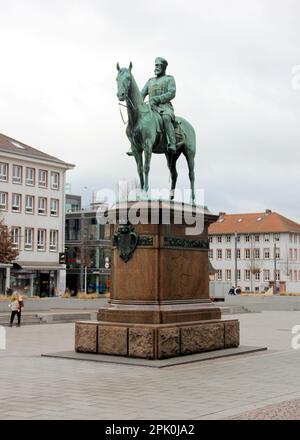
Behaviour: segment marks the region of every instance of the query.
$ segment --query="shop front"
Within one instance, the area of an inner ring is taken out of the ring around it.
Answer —
[[[30,297],[34,296],[45,297],[58,296],[60,290],[59,282],[61,273],[59,271],[65,271],[65,268],[57,267],[54,268],[48,267],[43,268],[39,267],[35,268],[31,267],[21,266],[21,269],[12,269],[11,274],[11,289],[17,291]]]
[[[0,263],[0,294],[6,294],[10,286],[10,272],[12,265],[10,264],[4,264]]]

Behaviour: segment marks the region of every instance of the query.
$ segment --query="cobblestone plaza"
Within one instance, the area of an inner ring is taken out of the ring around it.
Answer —
[[[300,350],[292,349],[292,328],[300,323],[300,312],[268,312],[231,315],[241,321],[241,345],[254,346],[268,346],[268,351],[162,368],[152,368],[132,365],[49,358],[40,356],[47,353],[72,350],[74,342],[74,324],[29,325],[20,327],[6,328],[6,350],[0,350],[1,371],[0,382],[0,419],[122,419],[126,420],[159,419],[184,420],[242,418],[283,418],[300,419],[300,377],[299,372]]]

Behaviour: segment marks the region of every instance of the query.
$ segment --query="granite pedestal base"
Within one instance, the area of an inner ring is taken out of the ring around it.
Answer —
[[[182,204],[148,201],[142,202],[119,203],[108,212],[112,219],[112,250],[111,295],[108,304],[99,309],[97,316],[98,322],[76,322],[75,348],[77,352],[94,353],[149,359],[161,359],[239,346],[239,324],[237,320],[221,321],[221,310],[209,298],[208,226],[219,218],[206,209],[190,205],[183,208]],[[129,221],[132,210],[139,213],[138,220],[133,226]],[[195,231],[192,227],[187,215],[192,215],[192,219],[198,226]]]
[[[239,320],[210,320],[206,321],[172,324],[149,325],[140,324],[118,323],[103,322],[99,321],[95,322],[76,322],[75,341],[75,351],[85,353],[106,354],[148,359],[162,359],[220,349],[239,347]]]

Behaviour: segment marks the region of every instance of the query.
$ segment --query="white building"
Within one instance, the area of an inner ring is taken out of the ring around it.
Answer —
[[[215,270],[215,281],[229,283],[234,286],[239,286],[244,292],[263,292],[274,286],[275,272],[276,274],[276,289],[281,292],[300,293],[300,224],[286,218],[281,215],[266,209],[265,213],[243,214],[230,214],[220,213],[219,219],[209,227],[209,234],[210,248],[209,255],[211,263]]]
[[[59,263],[59,253],[64,252],[65,204],[65,179],[66,171],[74,166],[26,145],[4,135],[0,134],[0,216],[11,230],[15,246],[19,249],[20,253],[13,267],[0,267],[0,271],[5,271],[5,284],[7,288],[10,280],[10,287],[22,290],[29,295],[47,296],[52,294],[57,287],[62,292],[65,288],[65,265]]]

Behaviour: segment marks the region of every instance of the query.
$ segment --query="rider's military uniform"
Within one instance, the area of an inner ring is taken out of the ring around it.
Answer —
[[[172,120],[175,120],[173,105],[170,101],[175,97],[176,93],[176,86],[174,77],[170,75],[164,75],[160,77],[154,77],[148,80],[145,86],[142,90],[141,93],[144,99],[148,94],[150,101],[154,97],[158,99],[159,103],[153,105],[154,109],[163,115],[167,115],[171,116]]]

